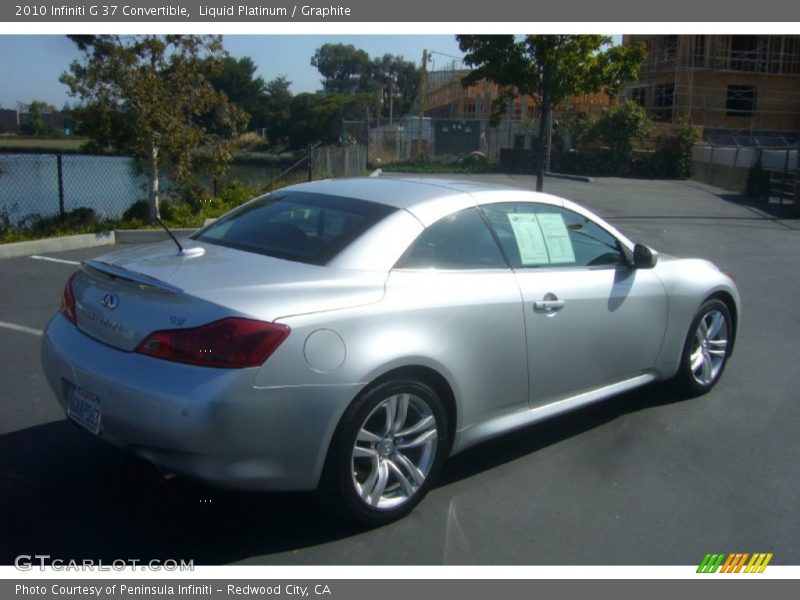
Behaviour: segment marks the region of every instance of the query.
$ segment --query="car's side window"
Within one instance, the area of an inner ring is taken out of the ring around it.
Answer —
[[[443,218],[423,231],[397,263],[396,268],[421,269],[429,268],[450,269],[479,269],[508,268],[496,241],[480,213],[473,207]]]
[[[481,208],[494,230],[513,268],[557,267],[562,266],[597,267],[611,267],[626,263],[617,239],[591,220],[577,213],[557,206],[535,203],[499,203],[485,205]]]

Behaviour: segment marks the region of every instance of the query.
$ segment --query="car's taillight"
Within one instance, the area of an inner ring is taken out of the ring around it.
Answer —
[[[74,324],[77,324],[75,308],[75,299],[72,287],[72,283],[77,273],[73,273],[67,281],[63,291],[61,300],[60,311],[68,320]]]
[[[242,368],[262,365],[286,338],[290,332],[290,328],[284,325],[248,319],[231,317],[193,328],[155,331],[139,344],[135,352],[167,360],[203,366],[222,368]]]

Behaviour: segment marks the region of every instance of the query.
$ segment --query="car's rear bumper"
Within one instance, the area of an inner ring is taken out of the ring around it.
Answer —
[[[216,369],[180,364],[115,349],[85,335],[58,313],[47,326],[42,342],[42,365],[48,381],[61,405],[66,409],[71,386],[78,386],[100,399],[101,427],[98,437],[130,450],[166,470],[202,479],[222,486],[241,489],[306,490],[316,488],[331,437],[341,414],[360,388],[359,384],[327,386],[284,386],[262,389],[253,387],[254,369]]]

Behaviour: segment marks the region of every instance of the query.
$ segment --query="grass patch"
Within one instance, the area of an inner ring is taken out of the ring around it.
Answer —
[[[481,156],[472,155],[457,161],[416,161],[398,162],[384,165],[380,165],[383,171],[387,173],[399,173],[444,174],[468,174],[495,173],[499,172],[499,164],[489,161]]]
[[[13,138],[0,138],[0,151],[7,152],[12,152],[16,151],[23,152],[80,152],[87,139],[83,138],[23,138],[15,137]]]

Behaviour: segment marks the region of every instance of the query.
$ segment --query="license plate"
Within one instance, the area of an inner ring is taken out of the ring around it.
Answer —
[[[75,386],[72,390],[70,394],[67,411],[67,416],[86,429],[95,434],[99,433],[101,422],[101,408],[99,398],[87,391]]]

